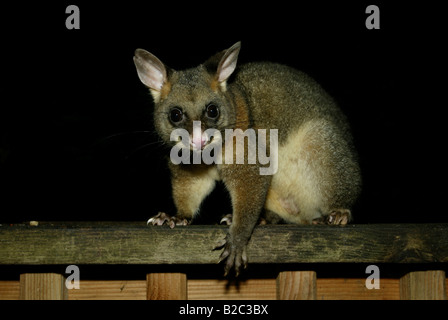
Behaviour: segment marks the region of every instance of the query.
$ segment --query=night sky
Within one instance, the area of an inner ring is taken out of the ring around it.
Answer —
[[[448,222],[448,215],[444,204],[446,185],[446,130],[443,94],[446,90],[446,27],[442,30],[441,8],[430,4],[416,6],[378,2],[354,1],[329,5],[317,2],[311,5],[275,1],[275,7],[262,2],[249,6],[239,3],[225,2],[197,5],[190,1],[157,5],[150,1],[143,5],[128,1],[121,3],[56,1],[52,3],[19,4],[2,7],[2,101],[0,108],[0,223],[33,220],[138,220],[145,221],[159,211],[173,212],[169,176],[164,158],[164,148],[157,142],[152,121],[152,98],[138,78],[132,58],[135,48],[143,48],[153,53],[168,66],[178,70],[198,65],[215,53],[242,40],[239,62],[270,61],[286,64],[310,74],[333,96],[349,119],[359,154],[363,178],[363,193],[354,210],[354,223]],[[230,211],[228,193],[219,185],[203,206],[202,223],[214,223],[215,217]],[[80,8],[80,30],[67,30],[65,7],[74,3]],[[369,15],[364,12],[369,4],[377,4],[380,10],[380,30],[368,30],[364,23]]]

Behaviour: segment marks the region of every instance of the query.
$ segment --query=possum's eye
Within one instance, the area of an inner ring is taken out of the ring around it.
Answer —
[[[177,108],[172,108],[169,115],[171,122],[176,123],[182,121],[183,117],[183,113],[181,109]]]
[[[209,104],[206,109],[206,113],[207,117],[211,119],[215,119],[218,118],[219,114],[219,109],[216,105],[212,104]]]

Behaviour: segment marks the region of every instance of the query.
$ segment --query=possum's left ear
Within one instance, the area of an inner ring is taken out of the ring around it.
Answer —
[[[222,91],[226,91],[226,84],[228,79],[236,69],[237,61],[239,52],[241,48],[241,42],[238,42],[228,49],[221,52],[210,58],[205,64],[208,71],[215,74],[214,82],[218,84]]]
[[[222,57],[217,70],[217,79],[219,83],[222,83],[226,81],[231,75],[234,71],[236,67],[239,52],[241,48],[241,42],[237,42],[225,52],[223,57]]]

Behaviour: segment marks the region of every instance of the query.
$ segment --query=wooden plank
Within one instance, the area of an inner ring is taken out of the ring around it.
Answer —
[[[180,273],[152,273],[147,275],[147,300],[187,300],[187,281],[186,274]]]
[[[147,296],[147,283],[143,280],[134,280],[130,281],[122,280],[104,281],[86,280],[84,281],[80,280],[80,289],[74,289],[68,290],[68,299],[71,300],[146,300]]]
[[[25,274],[20,274],[20,300],[67,300],[68,296],[67,290],[65,284],[65,279],[63,275],[52,273],[29,273]]]
[[[317,295],[316,284],[316,272],[312,271],[287,271],[283,272],[280,272],[277,278],[277,300],[316,300]]]
[[[187,282],[188,291],[187,296],[191,300],[276,300],[276,279],[251,279],[238,283],[230,283],[226,280],[208,279],[194,279]],[[365,286],[365,279],[317,278],[317,300],[400,300],[400,279],[381,279],[381,286],[379,290],[368,290]],[[124,281],[95,280],[81,281],[81,290],[68,290],[68,300],[145,300],[147,296],[147,282],[143,280]],[[20,295],[20,281],[0,281],[0,300],[18,300]],[[448,297],[448,279],[445,279],[446,294]]]
[[[447,300],[446,289],[446,285],[445,272],[438,270],[436,271],[425,271],[411,272],[407,274],[400,279],[400,296],[402,300]]]
[[[0,264],[140,264],[214,264],[219,260],[220,250],[212,251],[217,241],[225,237],[227,226],[205,226],[195,225],[175,228],[148,226],[144,223],[111,223],[107,224],[95,223],[39,223],[39,226],[15,225],[3,225],[0,229]],[[248,247],[248,255],[250,263],[390,263],[423,263],[448,262],[448,224],[386,224],[384,225],[306,226],[280,225],[270,226],[258,226],[255,230]]]
[[[276,279],[250,279],[238,282],[229,282],[228,280],[206,279],[194,279],[192,280],[188,279],[188,299],[191,300],[276,300]]]
[[[20,282],[18,281],[0,281],[0,300],[18,300],[20,296]]]
[[[366,279],[358,279],[354,278],[352,279],[326,278],[318,279],[317,280],[317,299],[320,300],[400,300],[399,289],[399,279],[391,279],[381,278],[380,283],[380,289],[367,289],[365,283]]]

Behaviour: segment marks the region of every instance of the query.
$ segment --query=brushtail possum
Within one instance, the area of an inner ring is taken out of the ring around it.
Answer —
[[[223,133],[227,129],[241,129],[241,133],[251,129],[278,130],[276,149],[272,147],[270,138],[259,139],[258,143],[264,143],[271,155],[275,153],[278,164],[275,174],[260,174],[260,168],[267,165],[259,162],[196,164],[174,164],[169,159],[168,163],[171,173],[172,193],[177,212],[174,216],[162,212],[149,220],[153,225],[187,225],[199,211],[201,204],[214,188],[217,181],[222,181],[229,192],[233,213],[225,219],[230,225],[226,238],[217,246],[223,250],[219,261],[224,261],[225,275],[234,268],[237,275],[248,263],[246,247],[257,222],[261,219],[268,223],[325,224],[345,224],[351,220],[351,209],[361,189],[361,176],[349,126],[346,118],[334,101],[315,81],[305,74],[288,66],[267,62],[236,65],[241,46],[240,41],[228,49],[218,53],[197,67],[181,71],[173,70],[162,63],[157,57],[142,49],[136,49],[134,60],[139,78],[150,91],[155,105],[154,122],[157,133],[166,144],[173,146],[179,142],[170,138],[174,129],[185,129],[189,134],[189,143],[186,147],[194,151],[203,150],[212,144],[220,144],[222,153],[235,145],[237,139],[224,140],[208,134],[210,127]],[[247,149],[244,154],[247,159],[248,153]]]

